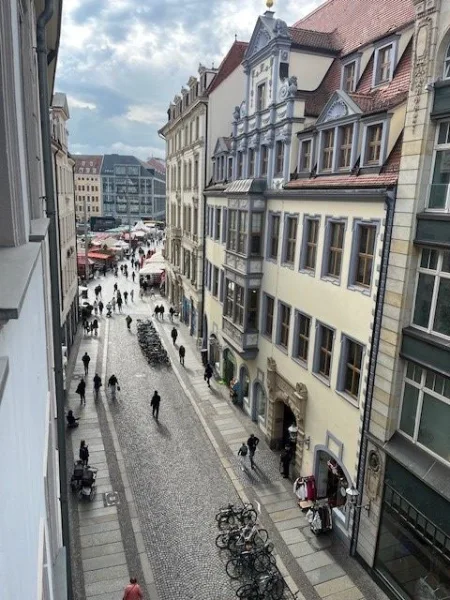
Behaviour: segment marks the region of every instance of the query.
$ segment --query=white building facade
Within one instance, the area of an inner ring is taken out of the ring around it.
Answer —
[[[38,80],[35,50],[39,44],[36,34],[38,17],[44,10],[44,1],[28,2],[26,11],[21,1],[3,2],[0,12],[0,89],[2,100],[0,108],[0,280],[0,435],[3,450],[0,472],[2,484],[0,490],[0,586],[2,598],[26,598],[32,600],[64,600],[67,596],[66,553],[62,537],[61,501],[58,469],[57,412],[56,408],[50,294],[48,219],[44,211],[46,191],[43,182]],[[45,61],[45,79],[50,96],[52,92],[58,43],[61,2],[54,2],[53,14],[46,26],[47,49],[50,59]],[[45,114],[51,109],[49,102]]]

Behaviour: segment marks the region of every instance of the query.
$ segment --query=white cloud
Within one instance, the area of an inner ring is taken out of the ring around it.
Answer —
[[[69,109],[77,108],[81,109],[94,110],[97,108],[96,104],[91,102],[85,101],[83,100],[70,95],[68,95],[67,100],[68,98]]]
[[[125,118],[130,121],[138,122],[157,126],[158,128],[163,125],[167,118],[167,114],[164,110],[156,109],[151,105],[130,105],[126,114],[125,113]]]

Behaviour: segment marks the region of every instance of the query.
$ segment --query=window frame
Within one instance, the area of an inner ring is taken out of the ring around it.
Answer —
[[[361,167],[366,168],[376,168],[383,165],[386,159],[389,127],[389,118],[376,118],[378,119],[368,120],[363,122],[363,130],[361,150]],[[382,125],[382,131],[380,151],[380,158],[378,163],[367,163],[368,133],[368,129],[377,125]]]
[[[274,161],[274,177],[278,178],[279,177],[283,177],[284,173],[284,161],[285,145],[284,141],[280,140],[276,140],[275,144]]]
[[[340,352],[338,381],[336,388],[339,393],[347,400],[355,406],[359,406],[360,402],[360,398],[364,380],[364,371],[366,346],[352,337],[342,333],[340,343],[341,352]],[[355,344],[361,348],[361,361],[359,369],[359,380],[358,391],[356,396],[345,389],[346,384],[349,348],[351,344]]]
[[[282,254],[281,264],[290,268],[295,268],[297,243],[298,239],[298,229],[299,217],[298,213],[286,213],[285,212],[283,222]],[[288,237],[291,232],[289,225],[290,221],[295,221],[295,238]],[[292,259],[288,258],[288,249],[292,248]]]
[[[214,240],[216,241],[220,241],[221,230],[222,222],[222,212],[221,207],[216,206],[215,208],[214,215],[215,213],[214,222]]]
[[[425,394],[447,405],[450,405],[450,399],[436,391],[426,386],[427,374],[431,373],[434,377],[439,376],[446,380],[450,378],[429,368],[424,367],[420,364],[410,361],[405,360],[403,375],[402,379],[401,396],[397,424],[397,431],[415,445],[434,457],[440,462],[446,465],[450,465],[450,460],[447,460],[435,452],[418,440],[420,426],[423,410]],[[404,402],[404,396],[406,384],[418,390],[418,396],[414,426],[413,436],[400,429]],[[421,373],[420,382],[418,382],[408,376],[408,365],[410,364],[421,369]]]
[[[268,225],[267,245],[266,258],[271,261],[278,263],[280,246],[281,220],[282,215],[281,212],[269,212]],[[273,230],[274,219],[278,219],[278,227],[276,247],[276,256],[273,256],[272,254]]]
[[[248,178],[252,178],[256,177],[256,151],[254,147],[248,149],[247,160],[247,176]]]
[[[348,278],[348,288],[358,290],[367,295],[370,295],[374,280],[377,260],[377,253],[379,241],[379,236],[380,220],[366,220],[358,219],[353,221],[353,235],[352,239],[350,265]],[[356,277],[358,269],[359,243],[360,239],[360,227],[371,227],[375,228],[375,236],[373,260],[370,285],[366,286],[356,281]]]
[[[256,112],[264,111],[267,107],[267,81],[265,80],[257,84],[256,89]],[[263,96],[259,93],[262,88],[264,92]]]
[[[325,237],[323,247],[321,278],[339,284],[341,283],[344,261],[347,224],[347,219],[336,217],[326,217],[325,226]],[[343,226],[343,238],[342,247],[340,250],[341,254],[340,275],[331,274],[329,271],[329,266],[332,237],[332,227],[338,224]]]
[[[351,123],[344,124],[338,127],[337,152],[336,160],[337,162],[337,170],[343,172],[347,171],[351,171],[353,164],[354,151],[355,133],[355,122],[349,122]],[[343,150],[348,152],[349,161],[349,165],[343,165],[341,161],[341,156]],[[351,134],[349,143],[344,143],[344,134],[345,130],[351,128]]]
[[[360,61],[359,57],[354,57],[342,63],[341,78],[340,89],[346,93],[354,93],[357,87],[359,79],[359,71]],[[346,89],[346,83],[347,79],[345,75],[346,69],[352,65],[354,65],[354,73],[353,84],[352,89]]]
[[[443,71],[443,79],[446,80],[450,79],[450,44],[449,44],[444,58]]]
[[[290,336],[290,330],[292,315],[292,306],[278,299],[277,306],[276,329],[276,344],[279,349],[287,354],[289,352]],[[284,308],[289,311],[289,318],[287,324],[282,320]],[[281,340],[283,331],[287,336],[286,345],[283,344]]]
[[[317,378],[328,386],[330,386],[333,367],[333,361],[336,339],[336,330],[328,325],[320,321],[316,321],[315,331],[314,350],[313,373]],[[329,374],[327,376],[320,372],[320,360],[322,345],[322,334],[324,329],[329,330],[332,334],[332,345],[330,353],[329,366]]]
[[[445,204],[444,208],[436,207],[431,207],[429,206],[433,188],[433,185],[438,185],[433,183],[435,172],[437,158],[438,154],[448,152],[450,156],[450,120],[449,119],[438,122],[436,129],[430,173],[430,177],[429,190],[427,195],[426,212],[446,213],[450,212],[450,180],[447,186]],[[440,131],[442,126],[447,126],[447,139],[449,139],[448,143],[439,143]],[[449,57],[449,64],[450,62],[450,55]],[[450,45],[449,47],[449,53],[450,51]]]
[[[218,298],[219,294],[219,268],[214,265],[212,265],[212,282],[211,291],[212,295],[214,298]]]
[[[321,216],[319,215],[304,215],[303,223],[302,242],[301,247],[299,271],[303,273],[307,273],[311,276],[315,276],[317,265],[319,244],[320,240]],[[310,224],[313,221],[317,223],[318,227],[317,233],[316,252],[314,269],[306,265],[306,261],[308,253],[309,237],[308,233]]]
[[[334,172],[334,168],[336,155],[336,127],[330,127],[321,131],[320,156],[320,171],[326,173],[330,173]],[[324,167],[325,159],[325,151],[327,152],[327,156],[331,156],[331,163],[330,167]],[[325,147],[325,136],[329,136],[327,135],[332,135],[332,145]]]
[[[260,176],[263,177],[267,177],[268,173],[269,155],[269,146],[265,144],[262,144],[260,148]]]
[[[272,342],[273,338],[275,320],[276,316],[276,306],[275,297],[263,291],[262,300],[261,323],[260,330],[261,334]],[[266,324],[267,326],[267,311],[268,301],[269,299],[272,303],[271,328],[270,333],[267,333]]]
[[[312,168],[313,148],[313,138],[305,138],[300,141],[299,155],[298,168],[298,173],[307,173],[311,172]],[[309,156],[308,163],[307,168],[303,168],[303,162],[305,157],[304,145],[310,143],[310,148],[309,155],[308,154],[306,156]]]
[[[397,65],[398,55],[398,42],[399,36],[395,35],[383,40],[382,40],[375,45],[372,78],[372,88],[379,86],[388,84],[392,80]],[[391,52],[391,56],[389,78],[384,80],[379,80],[380,58],[380,53],[390,46],[392,46]]]
[[[310,354],[311,345],[312,339],[312,332],[313,318],[309,315],[302,311],[295,309],[294,314],[294,340],[292,346],[292,358],[301,365],[307,367],[308,362]],[[307,348],[306,353],[306,357],[299,357],[300,333],[300,324],[302,318],[309,320],[308,329],[308,335],[306,339]]]

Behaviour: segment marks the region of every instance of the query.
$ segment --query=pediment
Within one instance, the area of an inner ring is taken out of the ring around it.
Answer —
[[[219,137],[214,148],[213,156],[226,152],[229,152],[229,149],[224,137]]]
[[[287,26],[285,22],[279,19],[274,19],[272,14],[269,10],[265,15],[258,18],[256,25],[250,40],[249,45],[245,54],[244,60],[247,60],[264,48],[275,38],[283,38],[290,39]]]
[[[322,111],[316,123],[316,126],[330,122],[337,121],[349,116],[362,114],[362,112],[353,100],[349,97],[347,93],[341,90],[337,90],[332,95]]]

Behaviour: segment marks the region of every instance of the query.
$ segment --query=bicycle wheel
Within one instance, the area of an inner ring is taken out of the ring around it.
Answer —
[[[227,548],[232,554],[236,554],[238,551],[238,542],[240,538],[240,531],[235,531],[237,532],[233,532],[229,533]]]
[[[222,530],[229,529],[235,525],[236,525],[236,519],[235,514],[231,513],[227,515],[223,515],[218,521],[218,528]]]
[[[217,547],[221,549],[226,549],[228,546],[228,534],[226,533],[220,533],[216,538],[215,542]]]
[[[234,580],[241,579],[243,572],[243,564],[241,558],[232,558],[227,562],[226,567],[226,572],[229,577]]]
[[[240,519],[242,524],[247,525],[256,523],[258,515],[255,509],[244,509],[243,511]]]
[[[256,573],[264,573],[270,570],[271,564],[270,556],[264,552],[259,552],[255,557],[253,563],[253,567]]]
[[[272,575],[264,588],[266,592],[272,600],[279,600],[283,597],[285,586],[285,581],[281,576],[277,575]]]
[[[260,600],[261,596],[256,585],[252,584],[245,584],[239,588],[236,592],[237,597],[243,600]]]
[[[263,529],[259,529],[257,533],[254,536],[252,541],[254,546],[258,549],[262,549],[267,541],[268,539],[268,534],[267,530]]]

